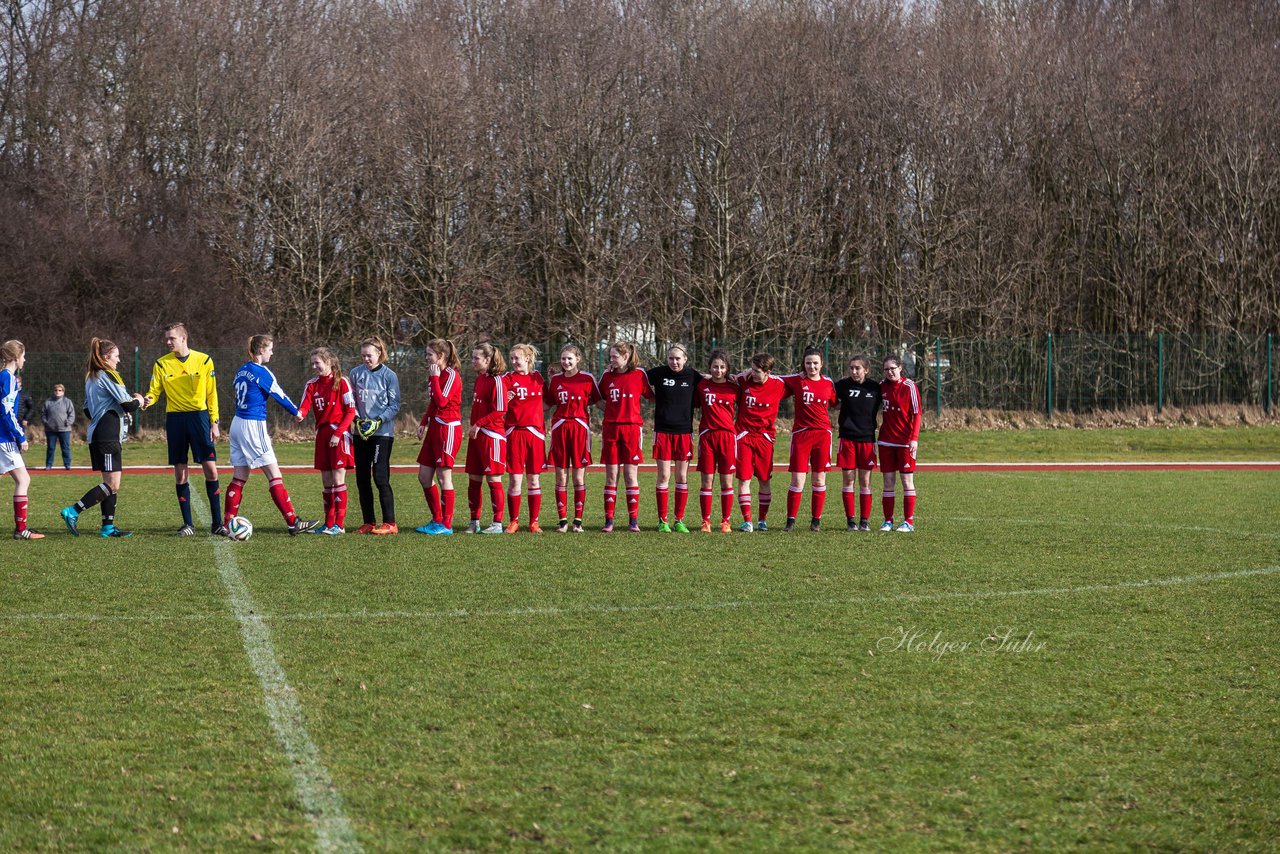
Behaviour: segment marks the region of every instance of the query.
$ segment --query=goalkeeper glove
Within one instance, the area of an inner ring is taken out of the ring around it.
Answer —
[[[382,424],[381,419],[358,419],[356,423],[357,431],[358,435],[364,439],[369,439],[375,434]]]

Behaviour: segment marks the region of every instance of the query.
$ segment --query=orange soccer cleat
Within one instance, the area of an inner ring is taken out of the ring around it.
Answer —
[[[370,533],[377,535],[382,535],[399,534],[397,523],[384,523],[373,527]],[[364,533],[362,529],[356,533]]]
[[[723,521],[720,526],[720,533],[730,533],[732,529],[731,527],[731,523],[727,521]]]
[[[703,520],[700,528],[700,532],[705,533],[712,533],[712,528],[710,520]]]
[[[537,521],[532,521],[528,527],[528,532],[532,534],[539,534],[543,533],[542,529]]]
[[[364,523],[354,532],[357,534],[362,534],[366,535],[375,533],[375,525],[370,523]]]
[[[519,524],[518,520],[513,519],[509,523],[506,528],[506,534],[512,534],[519,532]]]

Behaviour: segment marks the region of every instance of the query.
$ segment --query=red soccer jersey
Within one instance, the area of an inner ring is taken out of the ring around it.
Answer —
[[[795,415],[792,432],[809,429],[832,430],[828,409],[839,406],[833,381],[824,376],[812,381],[802,374],[793,374],[780,377],[786,384],[791,395],[795,397]]]
[[[560,374],[553,375],[549,381],[546,395],[548,403],[556,407],[552,415],[552,423],[556,424],[567,419],[577,421],[589,428],[589,406],[602,400],[601,392],[593,375],[581,370],[570,377]]]
[[[314,377],[307,382],[299,403],[298,410],[299,414],[305,416],[314,408],[317,431],[324,427],[329,427],[340,433],[349,429],[356,416],[355,400],[351,387],[346,378],[333,374],[323,377]]]
[[[623,373],[618,373],[608,370],[604,373],[599,383],[600,392],[604,401],[604,424],[630,424],[639,425],[643,423],[641,415],[641,398],[653,400],[654,395],[645,370],[634,369]]]
[[[435,417],[448,424],[461,422],[462,380],[458,372],[452,368],[445,368],[440,375],[429,377],[427,407],[419,426],[424,426]]]
[[[505,434],[505,415],[507,407],[507,384],[504,376],[494,376],[487,374],[481,374],[476,378],[470,415],[470,424],[501,437]]]
[[[881,383],[883,402],[883,414],[879,437],[879,444],[892,446],[907,447],[911,441],[918,441],[922,418],[919,392],[915,382],[909,379],[903,379],[896,382],[886,380]]]
[[[716,430],[735,431],[734,415],[739,393],[739,386],[734,381],[718,383],[708,379],[703,379],[698,384],[695,396],[695,405],[701,408],[699,431]]]
[[[544,436],[545,418],[543,399],[545,381],[540,373],[521,374],[512,372],[503,376],[507,383],[509,404],[505,419],[506,427],[510,429],[519,428],[529,428],[539,436]]]
[[[786,384],[776,376],[771,375],[761,385],[751,381],[749,375],[739,379],[740,392],[737,412],[736,427],[738,432],[765,434],[770,436],[774,433],[779,404],[790,392]]]

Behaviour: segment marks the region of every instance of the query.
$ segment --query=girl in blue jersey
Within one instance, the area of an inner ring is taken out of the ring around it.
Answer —
[[[120,361],[119,348],[112,341],[96,338],[91,339],[91,347],[86,368],[85,407],[90,419],[87,434],[93,471],[102,472],[102,482],[91,489],[75,504],[61,510],[61,516],[71,533],[78,536],[78,517],[84,510],[96,505],[100,506],[102,519],[100,536],[104,538],[122,538],[132,536],[131,532],[119,528],[114,524],[117,500],[122,474],[122,443],[127,439],[128,415],[141,407],[143,396],[137,393],[130,395],[117,369]]]
[[[250,359],[239,368],[233,380],[236,408],[230,431],[230,452],[234,475],[227,492],[223,526],[229,528],[231,518],[237,515],[245,483],[255,467],[268,476],[270,496],[284,518],[291,536],[316,528],[319,520],[300,520],[295,513],[275,456],[266,421],[268,397],[273,398],[288,412],[296,418],[298,410],[266,365],[273,355],[273,338],[268,335],[255,335],[249,339],[248,347]]]
[[[18,340],[9,340],[0,345],[0,442],[0,474],[8,474],[14,481],[13,510],[15,522],[14,539],[22,540],[43,539],[43,535],[27,527],[28,491],[30,480],[22,455],[28,448],[25,433],[17,416],[16,409],[20,388],[17,372],[25,365],[25,346]]]

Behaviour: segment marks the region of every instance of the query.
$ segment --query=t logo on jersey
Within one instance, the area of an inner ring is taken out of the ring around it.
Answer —
[[[516,391],[516,395],[520,400],[524,400],[528,397],[528,393],[527,389],[522,386],[517,386],[515,390]]]
[[[326,403],[326,399],[321,395],[313,395],[314,407],[318,413],[324,410]]]
[[[609,392],[611,401],[616,402],[620,400],[621,396],[621,390],[615,387],[611,387]]]
[[[816,397],[814,393],[810,391],[806,390],[802,392],[802,400],[805,405],[811,404],[815,401]]]
[[[557,396],[559,403],[565,404],[569,401],[570,397],[567,391],[563,389],[558,391]]]

